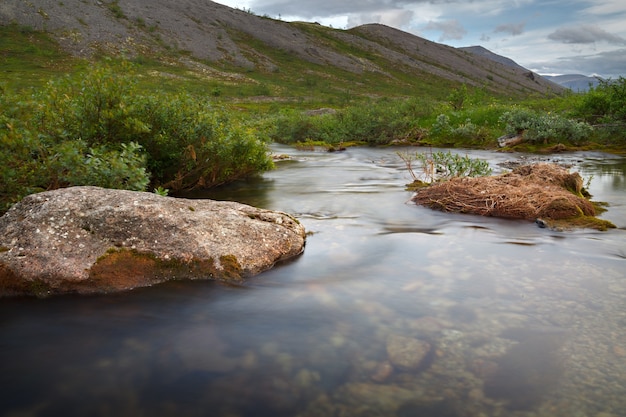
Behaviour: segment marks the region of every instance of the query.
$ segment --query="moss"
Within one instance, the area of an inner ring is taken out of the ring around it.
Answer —
[[[553,229],[564,230],[568,230],[576,228],[583,228],[594,229],[600,231],[606,231],[612,228],[616,228],[616,226],[610,221],[591,216],[586,216],[578,216],[565,219],[553,220],[548,220],[548,226]]]
[[[227,280],[241,280],[243,275],[243,271],[237,259],[234,255],[224,255],[219,258],[220,264],[223,270],[222,273]]]
[[[194,258],[188,261],[177,259],[163,259],[151,254],[143,253],[135,250],[111,248],[104,253],[89,270],[89,280],[83,283],[67,284],[73,286],[78,292],[96,292],[126,289],[153,285],[164,281],[183,279],[214,279],[228,281],[240,281],[243,277],[243,271],[235,256],[229,255],[220,257],[220,267],[217,266],[212,258],[202,260]]]
[[[607,208],[609,204],[605,202],[592,202],[594,201],[590,202],[593,204],[595,211],[597,215],[605,212],[608,210]]]
[[[406,190],[409,191],[413,191],[426,187],[428,187],[430,184],[426,182],[420,180],[416,180],[411,183],[407,184],[406,185]]]

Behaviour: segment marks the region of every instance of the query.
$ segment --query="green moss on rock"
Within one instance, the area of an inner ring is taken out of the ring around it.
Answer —
[[[90,269],[88,282],[76,283],[77,291],[84,292],[88,289],[96,289],[96,292],[116,290],[147,286],[171,280],[184,279],[214,279],[228,281],[240,281],[243,275],[243,271],[235,256],[229,255],[220,257],[220,268],[212,258],[184,260],[176,259],[163,259],[151,254],[144,253],[134,250],[112,248],[102,255]]]

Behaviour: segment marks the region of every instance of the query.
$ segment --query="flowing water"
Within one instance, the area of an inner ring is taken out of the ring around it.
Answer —
[[[550,159],[569,164],[588,179],[594,200],[611,203],[603,216],[619,228],[603,232],[587,230],[559,231],[538,228],[531,222],[439,213],[413,204],[404,186],[411,178],[393,149],[358,148],[336,153],[308,152],[276,146],[275,151],[292,155],[263,177],[226,187],[205,197],[233,200],[294,214],[310,232],[303,255],[234,287],[210,281],[175,282],[121,294],[82,297],[63,296],[40,300],[25,298],[0,300],[0,416],[308,416],[341,416],[458,417],[516,416],[609,417],[626,415],[626,158],[594,153],[561,154]],[[497,172],[502,161],[537,158],[528,155],[467,151],[470,156],[488,159]]]

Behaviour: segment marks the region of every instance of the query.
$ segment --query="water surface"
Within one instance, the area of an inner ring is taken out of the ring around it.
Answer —
[[[204,197],[233,200],[294,214],[310,232],[304,255],[247,281],[242,287],[210,282],[176,282],[120,294],[82,297],[64,296],[41,300],[24,298],[0,300],[0,415],[5,416],[414,416],[530,416],[597,417],[626,416],[626,159],[598,153],[563,154],[548,158],[571,165],[587,179],[595,200],[611,203],[603,217],[619,226],[607,232],[584,230],[562,232],[538,228],[530,222],[441,213],[413,205],[404,186],[411,178],[393,149],[360,148],[336,153],[298,151],[276,145],[275,152],[290,154],[292,158],[278,163],[278,169],[259,178],[220,189]],[[504,161],[537,158],[529,155],[466,151],[472,156],[488,159],[497,172]]]

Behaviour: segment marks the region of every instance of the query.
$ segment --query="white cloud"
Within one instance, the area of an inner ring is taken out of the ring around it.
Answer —
[[[494,33],[507,33],[513,36],[521,35],[524,31],[525,22],[520,23],[510,23],[498,25],[494,30]]]
[[[579,26],[572,26],[560,28],[548,35],[548,38],[552,40],[568,44],[589,44],[604,41],[610,44],[622,45],[626,45],[626,39],[618,35],[612,34],[594,25],[583,25]]]
[[[622,14],[626,13],[626,3],[622,0],[606,0],[600,1],[596,0],[589,6],[581,10],[584,13],[593,15],[604,16],[614,16],[618,14]]]
[[[466,29],[456,20],[447,20],[449,21],[429,22],[428,25],[423,30],[439,31],[443,33],[442,34],[439,39],[439,43],[447,40],[462,39],[467,33]]]
[[[348,20],[348,26],[351,27],[369,23],[379,23],[398,28],[406,27],[410,24],[413,18],[413,12],[409,10],[385,10],[378,12],[355,14],[349,15]]]

